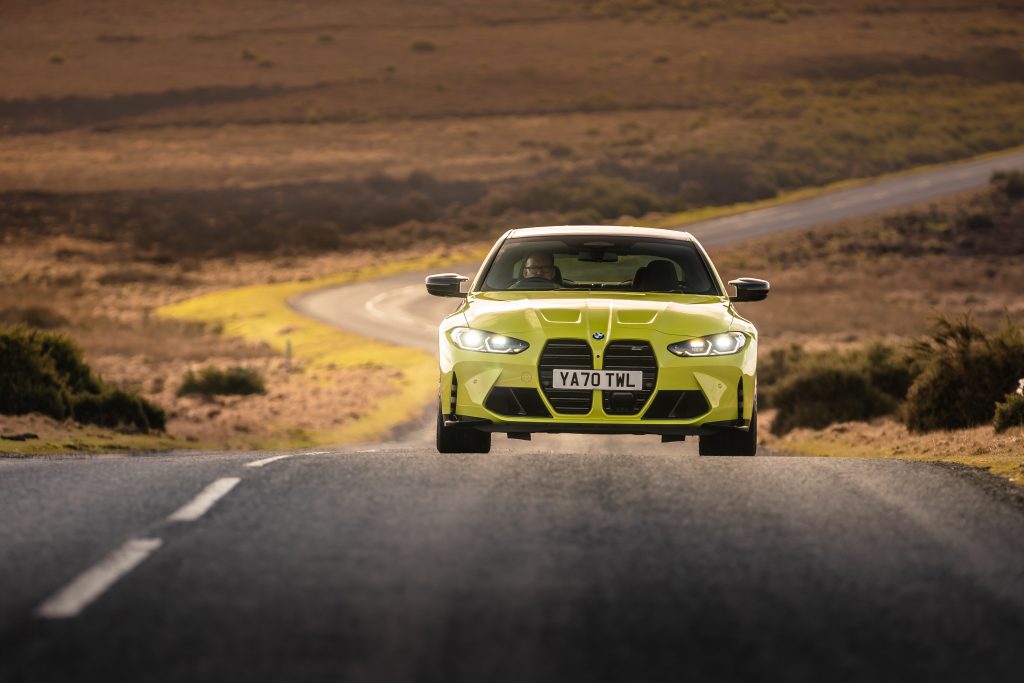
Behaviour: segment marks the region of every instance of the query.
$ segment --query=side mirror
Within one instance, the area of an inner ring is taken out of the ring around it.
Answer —
[[[770,290],[770,286],[769,282],[761,279],[747,277],[743,277],[731,281],[728,283],[736,288],[736,295],[729,298],[733,302],[751,302],[760,301],[766,299]]]
[[[425,280],[426,289],[429,294],[442,297],[464,297],[467,295],[460,291],[462,283],[469,280],[469,278],[455,273],[445,273],[427,276]]]

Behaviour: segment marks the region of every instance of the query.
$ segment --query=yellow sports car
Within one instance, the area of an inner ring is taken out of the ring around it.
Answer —
[[[737,295],[730,297],[703,247],[688,233],[646,228],[568,226],[509,230],[494,245],[465,294],[461,290],[466,277],[449,272],[425,278],[429,294],[466,299],[440,326],[440,382],[436,445],[441,453],[488,453],[493,432],[504,432],[511,438],[530,439],[532,433],[656,434],[668,442],[698,436],[701,455],[755,455],[757,442],[756,370],[757,330],[735,310],[734,302],[758,301],[768,296],[769,283],[751,277],[732,280]]]

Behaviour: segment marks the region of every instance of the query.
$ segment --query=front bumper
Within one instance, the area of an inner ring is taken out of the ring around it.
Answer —
[[[446,425],[478,429],[491,432],[705,435],[729,429],[746,429],[752,416],[756,385],[756,339],[752,339],[741,352],[733,355],[701,358],[684,358],[673,355],[662,345],[652,344],[658,366],[656,383],[650,397],[636,415],[608,414],[598,391],[586,414],[560,414],[547,397],[541,385],[538,369],[540,349],[532,347],[522,354],[504,356],[463,351],[447,345],[441,355],[440,397],[441,411],[446,417]],[[550,416],[500,414],[487,407],[488,397],[497,388],[534,389]],[[648,414],[660,392],[699,392],[706,402],[707,411],[683,419],[659,419]]]
[[[626,424],[581,423],[568,421],[544,421],[530,422],[517,420],[513,421],[493,422],[487,419],[455,415],[444,420],[445,427],[461,428],[500,433],[547,433],[648,435],[679,436],[705,436],[720,433],[724,431],[747,431],[750,425],[749,421],[706,422],[699,424],[637,422]]]

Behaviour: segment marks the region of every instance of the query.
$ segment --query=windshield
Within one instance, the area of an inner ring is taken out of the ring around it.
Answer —
[[[670,292],[720,296],[720,292],[702,255],[692,242],[680,240],[627,237],[581,235],[561,237],[514,238],[505,241],[494,258],[483,280],[481,291],[535,290],[561,290],[565,289]]]

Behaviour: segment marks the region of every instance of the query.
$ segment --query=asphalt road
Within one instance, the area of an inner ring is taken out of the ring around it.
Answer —
[[[292,457],[246,468],[259,454],[0,460],[0,586],[0,681],[292,681],[1017,680],[1024,660],[1024,516],[1019,508],[961,475],[927,464],[862,460],[786,458],[724,459],[635,451],[609,453],[499,452],[486,456],[441,456],[417,445],[381,444],[375,449],[347,449]],[[43,619],[34,612],[89,566],[98,566],[131,538],[161,543],[150,555],[73,617]],[[194,522],[167,520],[211,482],[237,478],[239,483]]]
[[[0,681],[387,681],[908,680],[1017,681],[1024,667],[1024,506],[1008,492],[979,476],[933,465],[892,461],[766,457],[743,459],[695,457],[693,444],[659,444],[656,438],[548,436],[526,443],[499,438],[489,455],[441,456],[433,451],[426,428],[409,430],[400,442],[287,453],[180,454],[0,460]],[[433,348],[432,323],[452,302],[424,299],[417,284],[398,279],[333,291],[298,303],[319,316],[395,342]]]

